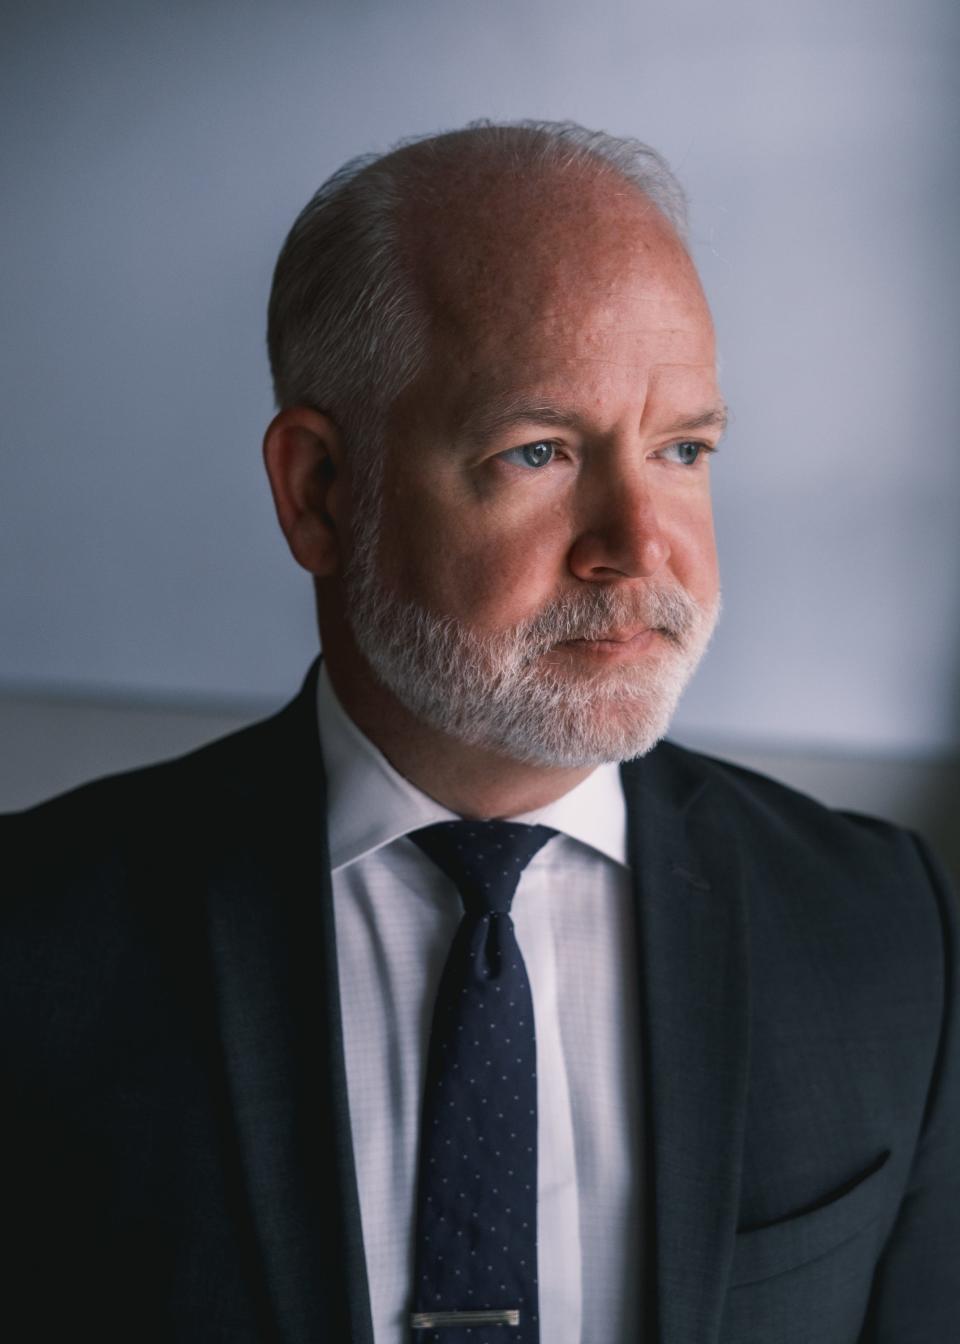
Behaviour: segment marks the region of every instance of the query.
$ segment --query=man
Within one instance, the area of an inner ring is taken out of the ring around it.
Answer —
[[[716,621],[719,594],[709,498],[709,465],[724,424],[710,315],[682,236],[682,196],[662,161],[645,147],[560,124],[471,127],[349,165],[323,187],[297,221],[278,262],[270,308],[270,350],[280,411],[265,435],[265,457],[279,520],[295,558],[314,578],[323,654],[296,700],[276,717],[176,762],[93,784],[5,823],[4,847],[18,874],[7,895],[6,975],[8,1222],[20,1252],[5,1293],[22,1315],[17,1339],[53,1339],[85,1327],[100,1339],[598,1344],[840,1344],[950,1340],[960,1304],[955,913],[921,843],[883,823],[834,814],[766,779],[658,742]]]

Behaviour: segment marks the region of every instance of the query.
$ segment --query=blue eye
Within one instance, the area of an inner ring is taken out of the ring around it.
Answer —
[[[675,461],[685,466],[693,466],[703,453],[713,451],[708,445],[695,441],[681,441],[669,445],[663,451],[665,455],[672,454]]]
[[[509,450],[499,455],[515,464],[535,469],[547,465],[553,458],[555,451],[554,445],[546,441],[538,441]]]

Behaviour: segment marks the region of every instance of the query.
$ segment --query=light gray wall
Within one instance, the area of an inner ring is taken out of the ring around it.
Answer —
[[[308,583],[287,557],[272,516],[259,458],[259,438],[271,412],[262,334],[271,263],[293,216],[320,180],[349,155],[479,115],[568,117],[647,139],[669,156],[692,193],[695,249],[717,316],[733,427],[715,473],[727,608],[720,632],[680,717],[682,737],[917,755],[960,746],[960,459],[952,435],[958,348],[957,7],[953,0],[837,0],[626,3],[523,0],[302,3],[94,1],[83,5],[39,2],[6,9],[0,70],[5,278],[0,316],[0,682],[11,688],[276,703],[294,689],[315,645]]]

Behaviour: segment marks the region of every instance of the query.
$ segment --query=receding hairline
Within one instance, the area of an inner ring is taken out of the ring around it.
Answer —
[[[477,204],[514,189],[518,206],[528,204],[537,191],[552,187],[565,195],[586,188],[582,203],[585,211],[599,202],[605,207],[627,202],[650,214],[652,224],[663,227],[687,252],[685,202],[679,191],[670,201],[659,187],[667,180],[676,185],[664,161],[646,146],[639,146],[657,167],[647,181],[640,181],[622,165],[588,145],[561,142],[544,129],[545,123],[480,123],[455,130],[404,141],[360,170],[358,180],[368,173],[392,177],[396,190],[395,210],[398,235],[412,245],[426,222],[443,215],[447,225],[463,210],[459,223],[469,219],[469,208],[478,214]]]
[[[574,276],[596,273],[598,294],[642,258],[658,270],[672,253],[682,272],[689,272],[700,295],[703,289],[683,236],[655,198],[608,161],[594,155],[558,163],[546,156],[515,181],[512,144],[506,141],[491,143],[464,130],[440,137],[444,152],[438,152],[436,140],[401,146],[387,157],[407,162],[392,169],[411,190],[402,192],[397,204],[396,235],[400,262],[424,320],[424,351],[467,321],[471,326],[481,312],[495,312],[518,286],[547,300],[549,293],[565,291]],[[476,153],[460,154],[463,144],[476,145]]]
[[[480,120],[458,129],[401,140],[384,154],[364,154],[346,163],[324,182],[298,216],[278,257],[269,306],[268,341],[277,405],[310,404],[329,412],[354,437],[373,441],[384,408],[413,377],[422,362],[434,313],[428,313],[414,249],[404,245],[402,223],[430,204],[445,205],[458,185],[484,174],[506,182],[515,168],[521,180],[540,182],[546,174],[604,181],[612,197],[628,193],[659,214],[686,255],[686,195],[664,159],[648,145],[629,137],[617,137],[568,122],[518,121],[499,123]]]
[[[573,122],[526,120],[499,122],[479,119],[457,129],[404,138],[383,154],[369,157],[359,172],[400,169],[399,178],[426,188],[432,179],[449,181],[461,167],[465,175],[487,167],[500,172],[514,165],[528,175],[541,169],[562,173],[591,170],[628,189],[638,191],[652,201],[682,238],[686,230],[686,195],[663,157],[648,145],[633,138],[592,131]]]
[[[635,240],[638,225],[652,235],[659,235],[689,257],[683,238],[655,200],[637,184],[623,178],[612,166],[601,162],[585,162],[567,166],[544,162],[515,182],[508,163],[486,155],[473,165],[456,165],[449,175],[442,163],[431,164],[430,195],[426,198],[414,189],[402,203],[398,213],[398,232],[408,261],[438,262],[445,254],[456,261],[458,249],[465,249],[460,264],[465,266],[473,247],[503,254],[512,244],[526,255],[553,238],[561,247],[579,249],[628,230]]]

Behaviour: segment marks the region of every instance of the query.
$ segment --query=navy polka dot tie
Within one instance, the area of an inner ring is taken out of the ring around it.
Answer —
[[[438,823],[409,835],[458,887],[465,912],[443,971],[433,1016],[421,1127],[413,1299],[411,1320],[413,1344],[539,1344],[537,1269],[537,1132],[536,1051],[531,991],[509,911],[523,868],[556,832],[546,827],[498,821]]]

